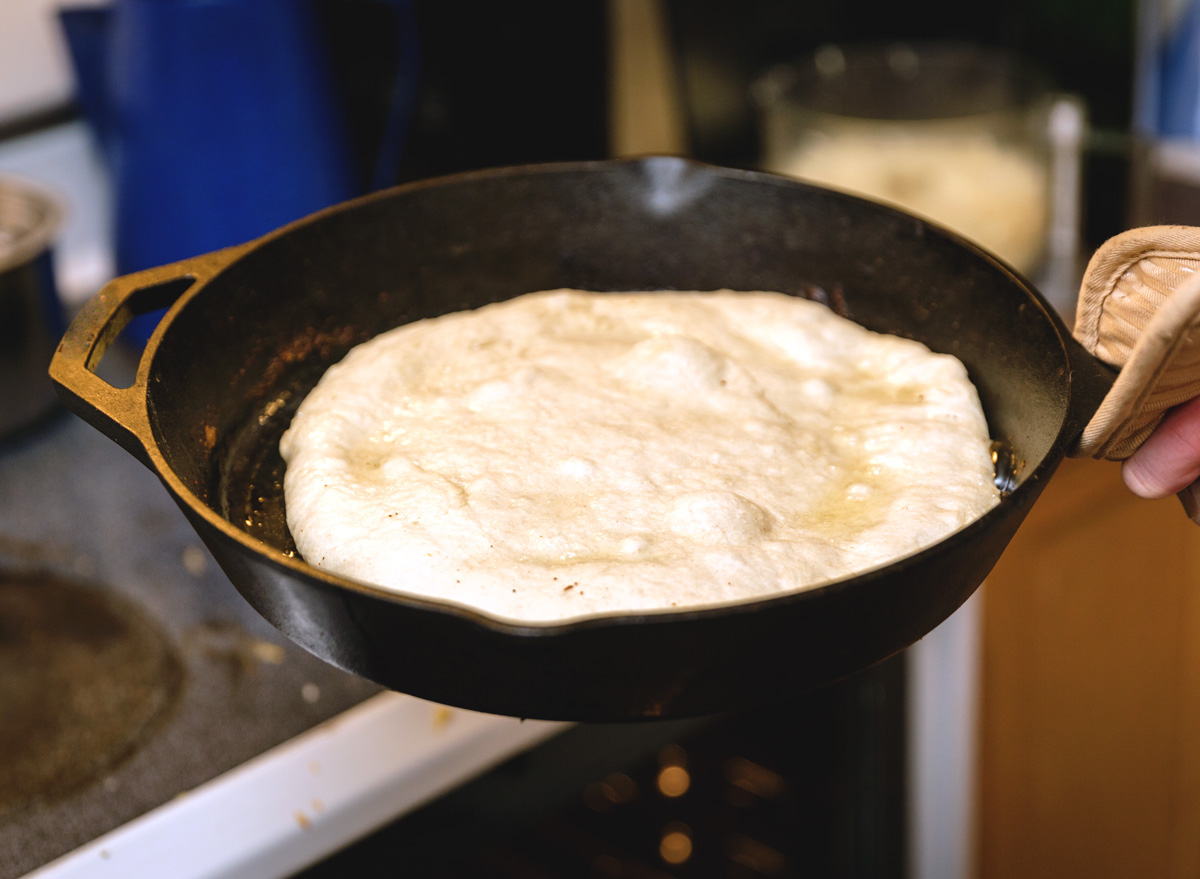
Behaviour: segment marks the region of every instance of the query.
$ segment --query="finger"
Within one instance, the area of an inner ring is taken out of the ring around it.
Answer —
[[[1200,475],[1200,396],[1171,410],[1147,440],[1123,465],[1122,474],[1125,484],[1133,493],[1146,498],[1162,498],[1178,492],[1195,482]]]

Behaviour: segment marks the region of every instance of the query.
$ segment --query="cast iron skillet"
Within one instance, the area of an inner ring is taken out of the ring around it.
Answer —
[[[249,244],[115,280],[91,300],[64,337],[50,371],[68,406],[155,471],[245,599],[287,636],[329,662],[397,690],[451,705],[522,717],[602,721],[689,716],[730,710],[826,684],[894,654],[932,630],[968,597],[987,574],[1112,381],[1112,373],[1079,347],[1039,295],[1006,265],[950,233],[900,212],[772,175],[718,168],[670,158],[497,169],[407,185],[329,209]],[[825,297],[868,328],[915,338],[962,359],[978,387],[994,437],[1013,455],[1012,489],[993,512],[926,551],[860,576],[796,594],[689,612],[626,615],[549,625],[515,625],[444,603],[396,595],[320,572],[298,559],[286,527],[277,441],[303,394],[352,346],[398,324],[538,290],[565,286],[596,290],[733,288]],[[92,371],[129,316],[171,305],[144,352],[133,386],[115,389]]]

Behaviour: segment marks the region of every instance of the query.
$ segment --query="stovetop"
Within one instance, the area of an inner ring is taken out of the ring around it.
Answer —
[[[292,645],[258,616],[233,589],[155,477],[116,445],[72,415],[61,413],[32,432],[0,443],[0,609],[7,611],[0,632],[0,864],[1,879],[20,876],[352,707],[380,691],[374,684],[339,671]]]
[[[449,708],[387,691],[317,660],[273,630],[236,593],[153,474],[97,431],[63,411],[21,437],[0,437],[0,878],[71,879],[143,875],[190,879],[286,876],[526,748],[560,733],[566,725],[506,718]],[[82,304],[113,274],[108,181],[83,122],[72,122],[0,144],[0,173],[13,173],[56,192],[68,209],[55,250],[55,280],[68,313]],[[134,353],[114,345],[100,367],[132,372]]]

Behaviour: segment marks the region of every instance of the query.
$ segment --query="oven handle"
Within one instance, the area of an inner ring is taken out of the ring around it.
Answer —
[[[96,368],[120,333],[133,317],[176,306],[187,291],[215,276],[251,246],[247,243],[123,276],[109,282],[85,304],[58,345],[48,372],[64,405],[149,466],[148,450],[152,445],[146,395],[149,371],[162,327],[167,321],[162,319],[141,354],[133,384],[118,388],[96,374]]]

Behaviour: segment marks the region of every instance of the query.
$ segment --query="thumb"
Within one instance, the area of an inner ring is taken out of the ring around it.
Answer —
[[[1190,485],[1200,476],[1200,396],[1171,410],[1151,435],[1133,455],[1124,462],[1122,472],[1124,482],[1133,493],[1143,498],[1162,498],[1178,492]]]

